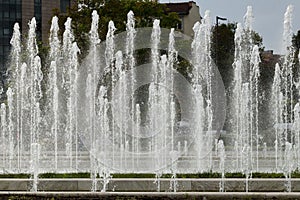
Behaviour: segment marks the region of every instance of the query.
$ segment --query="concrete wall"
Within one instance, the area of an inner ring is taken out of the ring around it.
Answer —
[[[34,0],[22,0],[22,32],[23,36],[26,35],[27,35],[28,29],[28,24],[30,20],[31,20],[34,15]]]
[[[46,43],[48,42],[50,26],[51,26],[51,22],[50,24],[53,14],[53,9],[56,8],[60,9],[60,0],[53,0],[49,1],[45,0],[43,1],[42,2],[42,39],[44,43]]]
[[[58,8],[56,9],[60,9],[60,0],[41,0],[42,4],[42,9],[41,7],[42,15],[42,39],[44,43],[48,42],[50,26],[51,26],[51,21],[53,14],[53,9]],[[34,16],[34,0],[22,0],[22,31],[23,35],[27,35],[28,29],[28,23]],[[72,5],[76,3],[76,1],[75,0],[71,0]]]
[[[184,16],[183,19],[183,33],[190,36],[193,36],[193,31],[192,29],[195,23],[198,21],[200,22],[201,19],[200,14],[199,6],[198,6],[193,2],[189,2],[192,4],[192,8],[190,9],[189,14]]]

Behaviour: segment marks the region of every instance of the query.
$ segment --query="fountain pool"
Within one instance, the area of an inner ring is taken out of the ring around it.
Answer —
[[[249,179],[253,172],[283,172],[287,178],[300,166],[299,111],[297,76],[293,72],[295,67],[300,67],[294,64],[295,50],[292,46],[292,6],[288,7],[284,17],[284,33],[283,37],[285,54],[276,66],[270,101],[270,123],[275,124],[267,130],[261,130],[260,121],[261,112],[259,108],[261,95],[260,86],[260,56],[258,47],[252,41],[252,31],[253,18],[252,9],[249,5],[243,23],[238,23],[235,35],[234,77],[232,95],[228,98],[220,75],[211,57],[211,25],[210,12],[206,11],[204,18],[194,25],[194,37],[192,38],[172,29],[160,28],[160,20],[154,20],[152,28],[135,28],[134,12],[130,11],[127,16],[126,32],[115,34],[116,29],[113,22],[109,21],[106,41],[100,41],[98,33],[99,15],[93,11],[91,29],[89,35],[90,44],[88,56],[79,62],[79,50],[72,29],[72,19],[68,17],[62,39],[59,35],[58,17],[53,17],[49,40],[50,51],[46,61],[47,69],[42,71],[42,66],[36,39],[36,22],[34,18],[30,21],[27,41],[22,45],[19,25],[15,24],[11,42],[12,48],[9,69],[9,87],[6,92],[7,102],[2,104],[0,109],[1,127],[0,143],[3,150],[0,154],[0,173],[32,173],[36,183],[39,173],[91,172],[94,181],[98,175],[108,182],[112,173],[156,173],[158,178],[163,173],[171,173],[175,179],[177,173],[221,172],[224,179],[224,172],[242,172]],[[185,59],[193,67],[188,79],[176,70],[179,57]],[[143,49],[149,52],[149,63],[138,63],[136,58]],[[230,118],[230,128],[224,132],[225,115]],[[229,106],[230,115],[225,113]]]

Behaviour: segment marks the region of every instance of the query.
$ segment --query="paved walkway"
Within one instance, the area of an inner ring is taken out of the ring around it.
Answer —
[[[255,193],[251,192],[247,193],[231,192],[222,193],[218,192],[187,192],[189,193],[181,192],[176,193],[160,192],[143,192],[139,193],[135,192],[108,192],[104,193],[98,192],[39,192],[35,193],[27,192],[0,192],[0,198],[5,200],[8,199],[24,199],[22,200],[31,199],[35,200],[42,199],[50,199],[54,200],[59,199],[59,200],[72,199],[108,199],[129,200],[153,199],[174,200],[197,199],[203,199],[207,200],[212,199],[253,199],[257,200],[266,199],[300,199],[300,193]]]

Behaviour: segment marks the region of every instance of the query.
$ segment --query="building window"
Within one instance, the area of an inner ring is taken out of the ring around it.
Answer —
[[[3,81],[3,77],[2,76],[1,78],[2,74],[1,72],[5,70],[4,60],[2,56],[0,56],[0,77]],[[2,85],[2,84],[1,83],[1,85]]]
[[[60,0],[60,10],[61,12],[66,13],[68,8],[70,8],[70,0]]]
[[[177,29],[180,30],[182,30],[182,23],[180,21],[177,25]]]
[[[42,9],[41,0],[34,0],[34,15],[36,19],[37,26],[36,30],[38,38],[41,39],[42,39]]]
[[[16,18],[15,13],[15,11],[14,10],[10,10],[10,17],[11,19],[15,19]]]
[[[9,18],[9,11],[4,11],[3,16],[3,18]]]
[[[37,15],[41,15],[41,0],[34,0],[34,14]]]
[[[17,12],[16,14],[16,18],[19,19],[21,19],[21,12]]]
[[[6,45],[4,47],[4,55],[7,56],[9,55],[10,51],[10,46]]]
[[[4,28],[3,30],[3,34],[4,36],[8,36],[10,31],[9,30],[8,28]]]
[[[183,30],[183,17],[180,17],[180,21],[177,25],[177,29],[179,30]]]
[[[9,43],[12,36],[12,32],[13,32],[12,28],[17,21],[20,25],[22,21],[22,1],[24,0],[0,0],[0,77],[1,79],[0,84],[0,88],[2,84],[6,82],[6,78],[4,75],[6,72],[6,62],[8,59],[10,52],[10,48],[11,48]],[[0,98],[1,100],[1,96],[0,94]]]

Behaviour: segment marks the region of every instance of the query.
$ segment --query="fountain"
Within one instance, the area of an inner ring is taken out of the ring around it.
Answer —
[[[92,14],[92,22],[89,34],[89,53],[86,58],[79,62],[78,55],[80,51],[75,40],[72,29],[72,18],[66,21],[62,41],[59,36],[58,18],[53,16],[49,40],[50,50],[46,62],[48,72],[43,71],[36,40],[36,22],[34,17],[29,24],[29,30],[25,48],[21,48],[21,37],[19,25],[15,25],[11,43],[12,47],[9,71],[9,87],[6,93],[8,103],[2,103],[0,110],[1,127],[0,142],[2,149],[0,167],[1,173],[25,173],[32,174],[32,191],[38,191],[39,173],[90,172],[92,183],[91,192],[99,190],[99,179],[105,192],[114,173],[154,173],[156,177],[157,191],[161,191],[161,175],[167,173],[171,174],[170,190],[176,192],[178,188],[177,173],[221,172],[220,192],[225,192],[225,172],[240,172],[245,174],[247,192],[253,172],[283,172],[286,178],[286,190],[291,191],[291,173],[300,167],[299,100],[294,104],[296,90],[299,94],[299,86],[293,73],[295,50],[292,46],[292,6],[288,6],[284,19],[284,44],[285,54],[281,63],[276,64],[270,107],[273,113],[269,118],[274,125],[271,136],[262,135],[259,120],[260,89],[259,49],[252,41],[253,10],[249,5],[244,20],[244,24],[238,23],[235,35],[235,47],[233,93],[230,104],[233,115],[231,121],[231,128],[226,136],[221,134],[225,118],[225,91],[220,75],[211,57],[211,23],[210,14],[207,10],[201,23],[197,22],[193,27],[194,35],[193,39],[178,32],[162,28],[158,19],[154,20],[152,28],[135,28],[134,12],[130,11],[127,16],[126,32],[115,35],[114,21],[109,21],[106,41],[100,41],[98,33],[99,16],[95,10]],[[185,59],[193,68],[188,80],[177,71],[179,57]],[[141,49],[148,49],[151,61],[137,66],[136,57]],[[260,140],[265,137],[271,137],[274,143]]]

